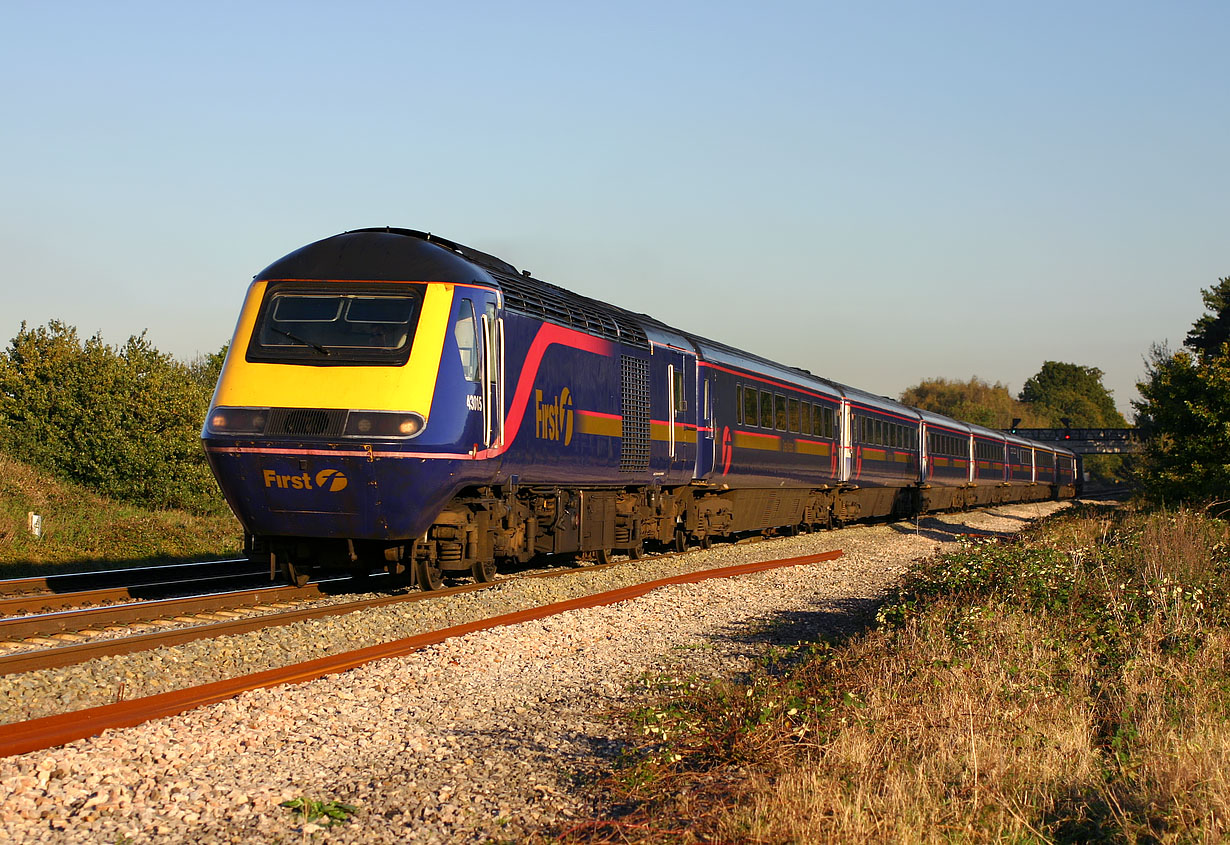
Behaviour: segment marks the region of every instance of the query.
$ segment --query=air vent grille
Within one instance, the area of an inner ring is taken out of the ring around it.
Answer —
[[[265,434],[276,436],[312,436],[329,437],[340,436],[344,429],[347,411],[343,410],[299,409],[273,408],[270,412],[270,417]]]
[[[503,290],[505,307],[510,310],[574,328],[592,335],[643,348],[649,348],[648,340],[644,331],[631,314],[598,301],[583,297],[536,279],[493,273]]]
[[[623,472],[642,473],[648,470],[650,462],[650,418],[649,361],[631,356],[621,356],[622,414],[622,435],[619,471]]]

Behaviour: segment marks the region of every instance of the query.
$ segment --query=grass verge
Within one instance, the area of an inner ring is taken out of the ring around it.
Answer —
[[[880,614],[877,629],[840,644],[812,643],[772,652],[748,682],[660,678],[652,702],[629,715],[631,749],[604,783],[612,812],[564,834],[565,840],[599,842],[1186,842],[1225,841],[1230,826],[1230,527],[1189,511],[1153,513],[1084,506],[1054,516],[1011,541],[972,541],[959,551],[916,564]]]
[[[180,511],[154,511],[115,502],[76,486],[58,480],[0,453],[0,579],[46,574],[64,570],[83,571],[125,566],[237,556],[242,548],[242,529],[232,515],[199,516]],[[42,516],[43,537],[35,537],[28,529],[28,513]]]

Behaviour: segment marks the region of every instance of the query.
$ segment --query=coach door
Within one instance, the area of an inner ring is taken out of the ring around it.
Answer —
[[[667,402],[665,423],[669,466],[668,476],[673,480],[680,480],[680,476],[686,475],[686,480],[691,480],[695,471],[697,440],[696,416],[699,410],[695,399],[697,391],[697,364],[695,355],[672,347],[664,347],[668,363],[666,369],[666,384]]]
[[[841,457],[841,470],[840,481],[847,482],[854,478],[855,470],[855,447],[853,441],[853,421],[849,400],[843,396],[840,408],[839,419],[839,445]]]
[[[480,321],[483,347],[483,410],[484,446],[497,451],[503,448],[505,440],[505,419],[504,322],[502,316],[497,316],[496,302],[492,300],[487,302]]]

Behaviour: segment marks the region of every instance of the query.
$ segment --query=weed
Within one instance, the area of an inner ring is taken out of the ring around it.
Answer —
[[[336,801],[318,801],[303,796],[280,803],[280,806],[289,809],[293,814],[301,816],[306,823],[323,824],[327,826],[346,821],[359,809],[352,805]]]

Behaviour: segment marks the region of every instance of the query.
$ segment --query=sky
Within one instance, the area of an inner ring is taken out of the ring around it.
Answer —
[[[887,396],[934,377],[1004,382],[1014,394],[1048,359],[1096,367],[1126,413],[1153,343],[1179,344],[1204,309],[1199,292],[1230,273],[1230,76],[1223,64],[1230,9],[1226,2],[761,2],[320,2],[0,2],[0,343],[55,318],[117,346],[143,330],[156,348],[188,361],[229,341],[247,284],[267,264],[307,243],[350,229],[387,225],[430,231],[503,258],[537,277],[746,350]]]

